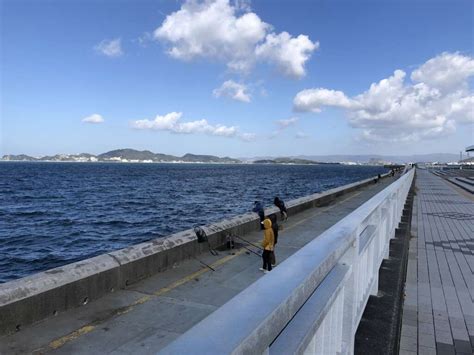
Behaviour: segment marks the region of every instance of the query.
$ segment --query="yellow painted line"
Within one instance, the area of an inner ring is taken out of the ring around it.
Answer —
[[[168,286],[164,287],[150,295],[145,296],[137,300],[126,308],[116,313],[116,315],[122,315],[130,312],[135,306],[146,303],[153,298],[164,294],[210,271],[210,268],[203,268],[181,279],[174,282]],[[48,350],[54,350],[63,346],[67,343],[76,339],[94,330],[96,326],[89,324],[78,329],[69,334],[50,342],[48,346]],[[215,269],[247,251],[242,249],[231,255],[228,255],[218,260],[209,266]]]
[[[151,296],[147,295],[137,300],[130,305],[126,308],[117,312],[116,315],[121,315],[125,314],[129,312],[137,305],[143,304],[151,299]]]
[[[155,296],[159,296],[172,290],[200,276],[205,273],[211,270],[208,268],[204,268],[181,279],[176,281],[168,286],[161,289],[153,293]],[[244,253],[246,250],[242,249],[233,254],[220,259],[214,263],[210,265],[212,268],[216,268],[221,265],[227,262]]]
[[[68,342],[69,342],[81,336],[90,332],[95,329],[95,326],[89,325],[87,325],[67,335],[57,339],[49,343],[49,348],[55,350],[53,349],[57,349],[61,347]]]

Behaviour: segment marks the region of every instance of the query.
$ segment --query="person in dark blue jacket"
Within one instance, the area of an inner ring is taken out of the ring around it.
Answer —
[[[278,207],[280,210],[282,220],[286,220],[287,218],[287,209],[283,200],[281,200],[278,196],[274,198],[274,205]]]
[[[263,206],[262,202],[257,200],[257,201],[254,202],[254,206],[252,210],[254,212],[258,214],[259,215],[261,228],[263,231],[264,227],[263,224],[262,224],[265,219],[264,207]]]

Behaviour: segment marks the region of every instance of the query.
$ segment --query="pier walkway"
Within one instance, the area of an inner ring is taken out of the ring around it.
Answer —
[[[401,354],[474,354],[474,308],[473,304],[474,290],[474,199],[460,192],[447,182],[426,170],[418,169],[411,232],[413,237],[410,242],[409,256],[402,324]]]
[[[261,258],[251,252],[256,250],[253,246],[240,242],[233,251],[223,250],[216,256],[205,253],[181,263],[173,268],[130,286],[124,290],[118,290],[84,306],[64,312],[42,322],[24,328],[12,335],[0,337],[0,354],[48,353],[59,354],[154,354],[264,275],[259,269],[261,265]],[[394,178],[385,178],[378,183],[367,186],[343,196],[326,206],[310,209],[292,216],[285,222],[276,247],[276,258],[279,263],[293,254],[321,233],[326,230],[394,181]],[[253,232],[243,236],[247,240],[257,244],[261,239],[261,232]],[[232,312],[239,312],[238,308]]]

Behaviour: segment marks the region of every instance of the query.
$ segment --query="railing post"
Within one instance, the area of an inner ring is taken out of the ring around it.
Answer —
[[[350,266],[349,276],[344,287],[344,295],[342,309],[343,309],[342,330],[342,339],[341,354],[354,354],[354,336],[357,329],[356,321],[357,303],[357,278],[359,241],[355,234],[353,237],[353,242],[351,246],[343,256],[340,262],[349,266]]]

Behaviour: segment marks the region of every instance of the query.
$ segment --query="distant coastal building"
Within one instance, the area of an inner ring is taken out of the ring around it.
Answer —
[[[368,161],[368,165],[373,165],[377,166],[390,165],[393,163],[389,161],[385,161],[381,159],[372,158]]]

